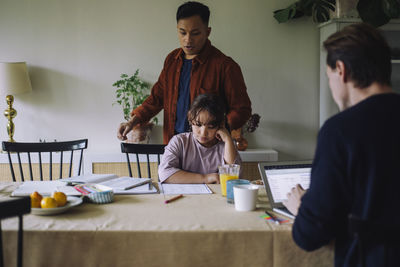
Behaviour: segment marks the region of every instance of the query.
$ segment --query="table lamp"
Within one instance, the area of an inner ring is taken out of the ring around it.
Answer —
[[[8,142],[16,142],[13,138],[15,129],[13,119],[17,115],[17,111],[12,107],[14,99],[13,95],[31,92],[32,90],[30,79],[27,70],[26,62],[0,62],[0,93],[2,96],[6,95],[6,100],[8,107],[4,112],[5,117],[8,119],[7,130],[9,138]]]

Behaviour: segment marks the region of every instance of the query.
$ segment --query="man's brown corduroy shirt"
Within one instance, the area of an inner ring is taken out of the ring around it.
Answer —
[[[192,102],[197,95],[205,93],[211,93],[219,95],[223,97],[227,106],[227,117],[228,123],[231,129],[238,129],[244,125],[251,115],[251,102],[248,96],[242,73],[238,64],[231,58],[226,56],[216,48],[215,48],[208,39],[201,53],[193,59],[190,81],[190,102]],[[183,49],[179,48],[173,51],[166,57],[163,69],[158,80],[152,88],[150,96],[144,101],[142,105],[132,111],[131,115],[136,115],[141,122],[147,122],[164,108],[163,135],[163,140],[166,145],[174,134],[174,129],[176,117],[176,106],[178,97],[180,72],[182,67],[184,54]]]

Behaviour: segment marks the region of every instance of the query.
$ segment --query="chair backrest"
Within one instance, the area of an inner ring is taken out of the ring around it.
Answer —
[[[82,139],[80,140],[69,141],[63,142],[48,142],[31,143],[9,142],[2,142],[2,149],[8,153],[9,164],[13,181],[15,182],[16,180],[14,169],[13,167],[11,153],[17,153],[18,160],[20,173],[22,182],[24,179],[24,175],[22,165],[21,157],[20,153],[27,153],[28,162],[30,175],[30,180],[33,180],[31,153],[37,153],[39,162],[40,180],[43,180],[42,153],[49,153],[49,179],[53,181],[52,169],[53,171],[53,152],[60,152],[60,159],[59,163],[60,167],[60,172],[59,178],[64,178],[62,177],[63,161],[63,152],[70,152],[69,163],[69,172],[68,177],[71,177],[72,173],[72,169],[73,157],[74,151],[80,151],[79,166],[78,171],[78,175],[80,175],[82,167],[83,150],[87,148],[88,139]]]
[[[367,257],[366,247],[369,245],[382,245],[384,250],[383,257],[383,263],[382,267],[387,266],[388,262],[387,256],[387,252],[388,246],[394,245],[398,246],[400,238],[400,229],[398,224],[388,223],[379,223],[360,219],[359,217],[352,214],[348,215],[349,223],[349,232],[352,237],[357,240],[358,252],[358,264],[362,267],[366,267],[366,255]]]
[[[0,220],[11,217],[17,217],[18,215],[19,221],[18,226],[17,249],[17,266],[22,267],[23,243],[23,220],[22,218],[24,214],[30,213],[31,209],[31,202],[30,197],[24,197],[20,198],[14,198],[0,201]],[[1,221],[0,224],[0,267],[4,267],[3,254],[3,248],[2,246],[3,242],[2,238]]]
[[[133,177],[132,172],[130,161],[129,154],[135,154],[136,156],[136,160],[138,175],[139,178],[142,178],[142,174],[141,170],[140,165],[139,155],[146,155],[147,163],[147,169],[149,177],[150,179],[151,177],[150,159],[149,155],[157,155],[157,160],[158,166],[160,163],[160,155],[164,154],[164,149],[166,145],[162,144],[141,144],[125,143],[121,143],[121,149],[122,153],[126,153],[127,162],[128,166],[129,174],[130,177]],[[158,177],[158,172],[157,174],[157,179]]]

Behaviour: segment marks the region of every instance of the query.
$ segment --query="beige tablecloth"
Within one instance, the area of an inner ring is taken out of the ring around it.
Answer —
[[[215,194],[208,195],[187,195],[171,204],[164,204],[163,194],[143,195],[116,195],[114,203],[101,205],[86,203],[68,210],[66,213],[52,216],[44,216],[28,215],[24,216],[24,266],[34,267],[39,266],[157,266],[226,266],[232,267],[282,266],[333,266],[333,248],[326,247],[311,253],[304,252],[295,245],[291,237],[291,225],[275,225],[260,218],[265,208],[265,193],[260,195],[260,202],[256,211],[248,212],[236,212],[233,204],[228,204],[220,194],[218,185],[211,186]],[[12,218],[2,222],[6,266],[15,266],[15,261],[17,219]],[[11,191],[17,186],[13,183],[0,183],[0,198],[8,197]]]

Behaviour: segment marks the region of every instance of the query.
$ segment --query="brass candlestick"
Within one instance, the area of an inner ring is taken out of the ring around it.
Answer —
[[[9,138],[8,142],[15,142],[15,140],[13,138],[14,132],[15,130],[15,126],[13,122],[13,117],[14,119],[17,114],[17,111],[12,107],[14,99],[15,98],[11,95],[7,95],[6,99],[8,106],[8,110],[7,108],[4,112],[5,117],[8,119],[7,130]]]

